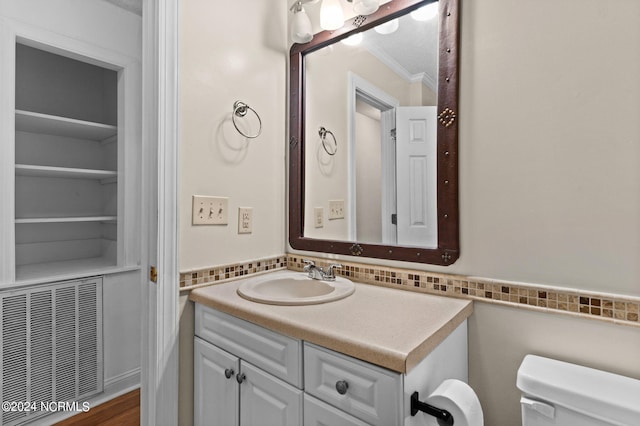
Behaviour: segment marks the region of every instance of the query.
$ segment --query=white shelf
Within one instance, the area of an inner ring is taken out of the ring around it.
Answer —
[[[16,218],[15,221],[16,224],[23,224],[46,223],[61,223],[84,222],[117,222],[117,216],[90,216],[88,217],[54,217],[32,218]]]
[[[20,110],[15,110],[16,120],[16,130],[21,131],[61,136],[79,139],[102,141],[117,135],[117,126],[79,120],[63,117],[26,111]]]
[[[133,270],[137,270],[141,267],[135,265],[124,267],[120,267],[114,264],[112,260],[105,257],[92,258],[35,264],[16,266],[16,282],[21,285],[32,284],[42,282],[50,282],[54,276],[56,280],[62,280],[79,278],[91,275],[99,275],[111,273],[116,273]]]
[[[86,169],[59,167],[16,164],[15,167],[16,175],[21,176],[42,177],[63,178],[86,179],[93,179],[103,181],[103,183],[109,183],[113,181],[117,178],[117,172],[102,170]]]

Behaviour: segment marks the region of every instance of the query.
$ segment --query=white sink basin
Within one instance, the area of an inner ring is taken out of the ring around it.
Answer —
[[[304,305],[326,303],[344,298],[352,294],[355,290],[354,282],[342,277],[336,277],[335,281],[326,281],[309,278],[306,273],[284,270],[247,279],[239,287],[237,291],[240,296],[249,300],[260,303],[279,305]]]

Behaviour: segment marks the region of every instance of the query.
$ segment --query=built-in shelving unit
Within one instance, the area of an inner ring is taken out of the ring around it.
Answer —
[[[117,172],[113,171],[59,167],[43,166],[16,164],[15,168],[17,176],[28,176],[43,177],[60,178],[83,179],[94,179],[98,180],[102,183],[114,183],[113,179],[117,179]]]
[[[66,276],[91,272],[118,265],[119,188],[119,171],[117,111],[118,105],[117,72],[29,46],[17,44],[16,48],[15,165],[15,236],[16,282],[22,282],[45,277]]]
[[[16,130],[18,130],[35,133],[63,136],[79,139],[84,139],[96,141],[102,141],[112,137],[117,134],[117,126],[52,115],[39,113],[28,111],[16,110]]]

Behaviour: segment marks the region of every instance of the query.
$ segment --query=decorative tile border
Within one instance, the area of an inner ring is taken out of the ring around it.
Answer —
[[[286,269],[287,265],[287,255],[281,255],[273,257],[247,261],[201,269],[189,270],[180,272],[180,290],[187,290],[213,284],[218,283],[237,278],[266,272],[281,269]]]
[[[337,269],[336,273],[362,283],[377,285],[444,296],[466,298],[484,302],[501,304],[519,308],[558,313],[640,327],[640,298],[557,287],[517,283],[458,275],[436,273],[416,270],[395,268],[361,263],[340,261],[344,268]],[[187,290],[281,269],[288,269],[302,271],[304,266],[303,258],[312,260],[319,266],[325,267],[335,262],[331,259],[287,254],[283,255],[194,270],[182,271],[180,275],[180,290]]]
[[[613,322],[640,327],[639,313],[640,309],[640,298],[548,286],[534,285],[448,274],[441,274],[423,271],[386,267],[361,263],[339,261],[344,267],[336,270],[336,274],[344,276],[359,282],[404,289],[439,295],[466,298],[484,302],[504,304],[515,307],[575,315],[582,317]],[[287,269],[302,271],[304,265],[302,256],[288,254]],[[319,266],[324,267],[336,261],[329,259],[304,256],[304,259],[312,260]]]

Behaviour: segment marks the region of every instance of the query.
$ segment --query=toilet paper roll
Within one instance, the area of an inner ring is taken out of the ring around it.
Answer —
[[[454,379],[449,379],[444,381],[426,398],[425,402],[438,408],[446,410],[450,412],[454,419],[454,426],[484,426],[483,414],[481,406],[477,396],[471,387],[462,381]]]

